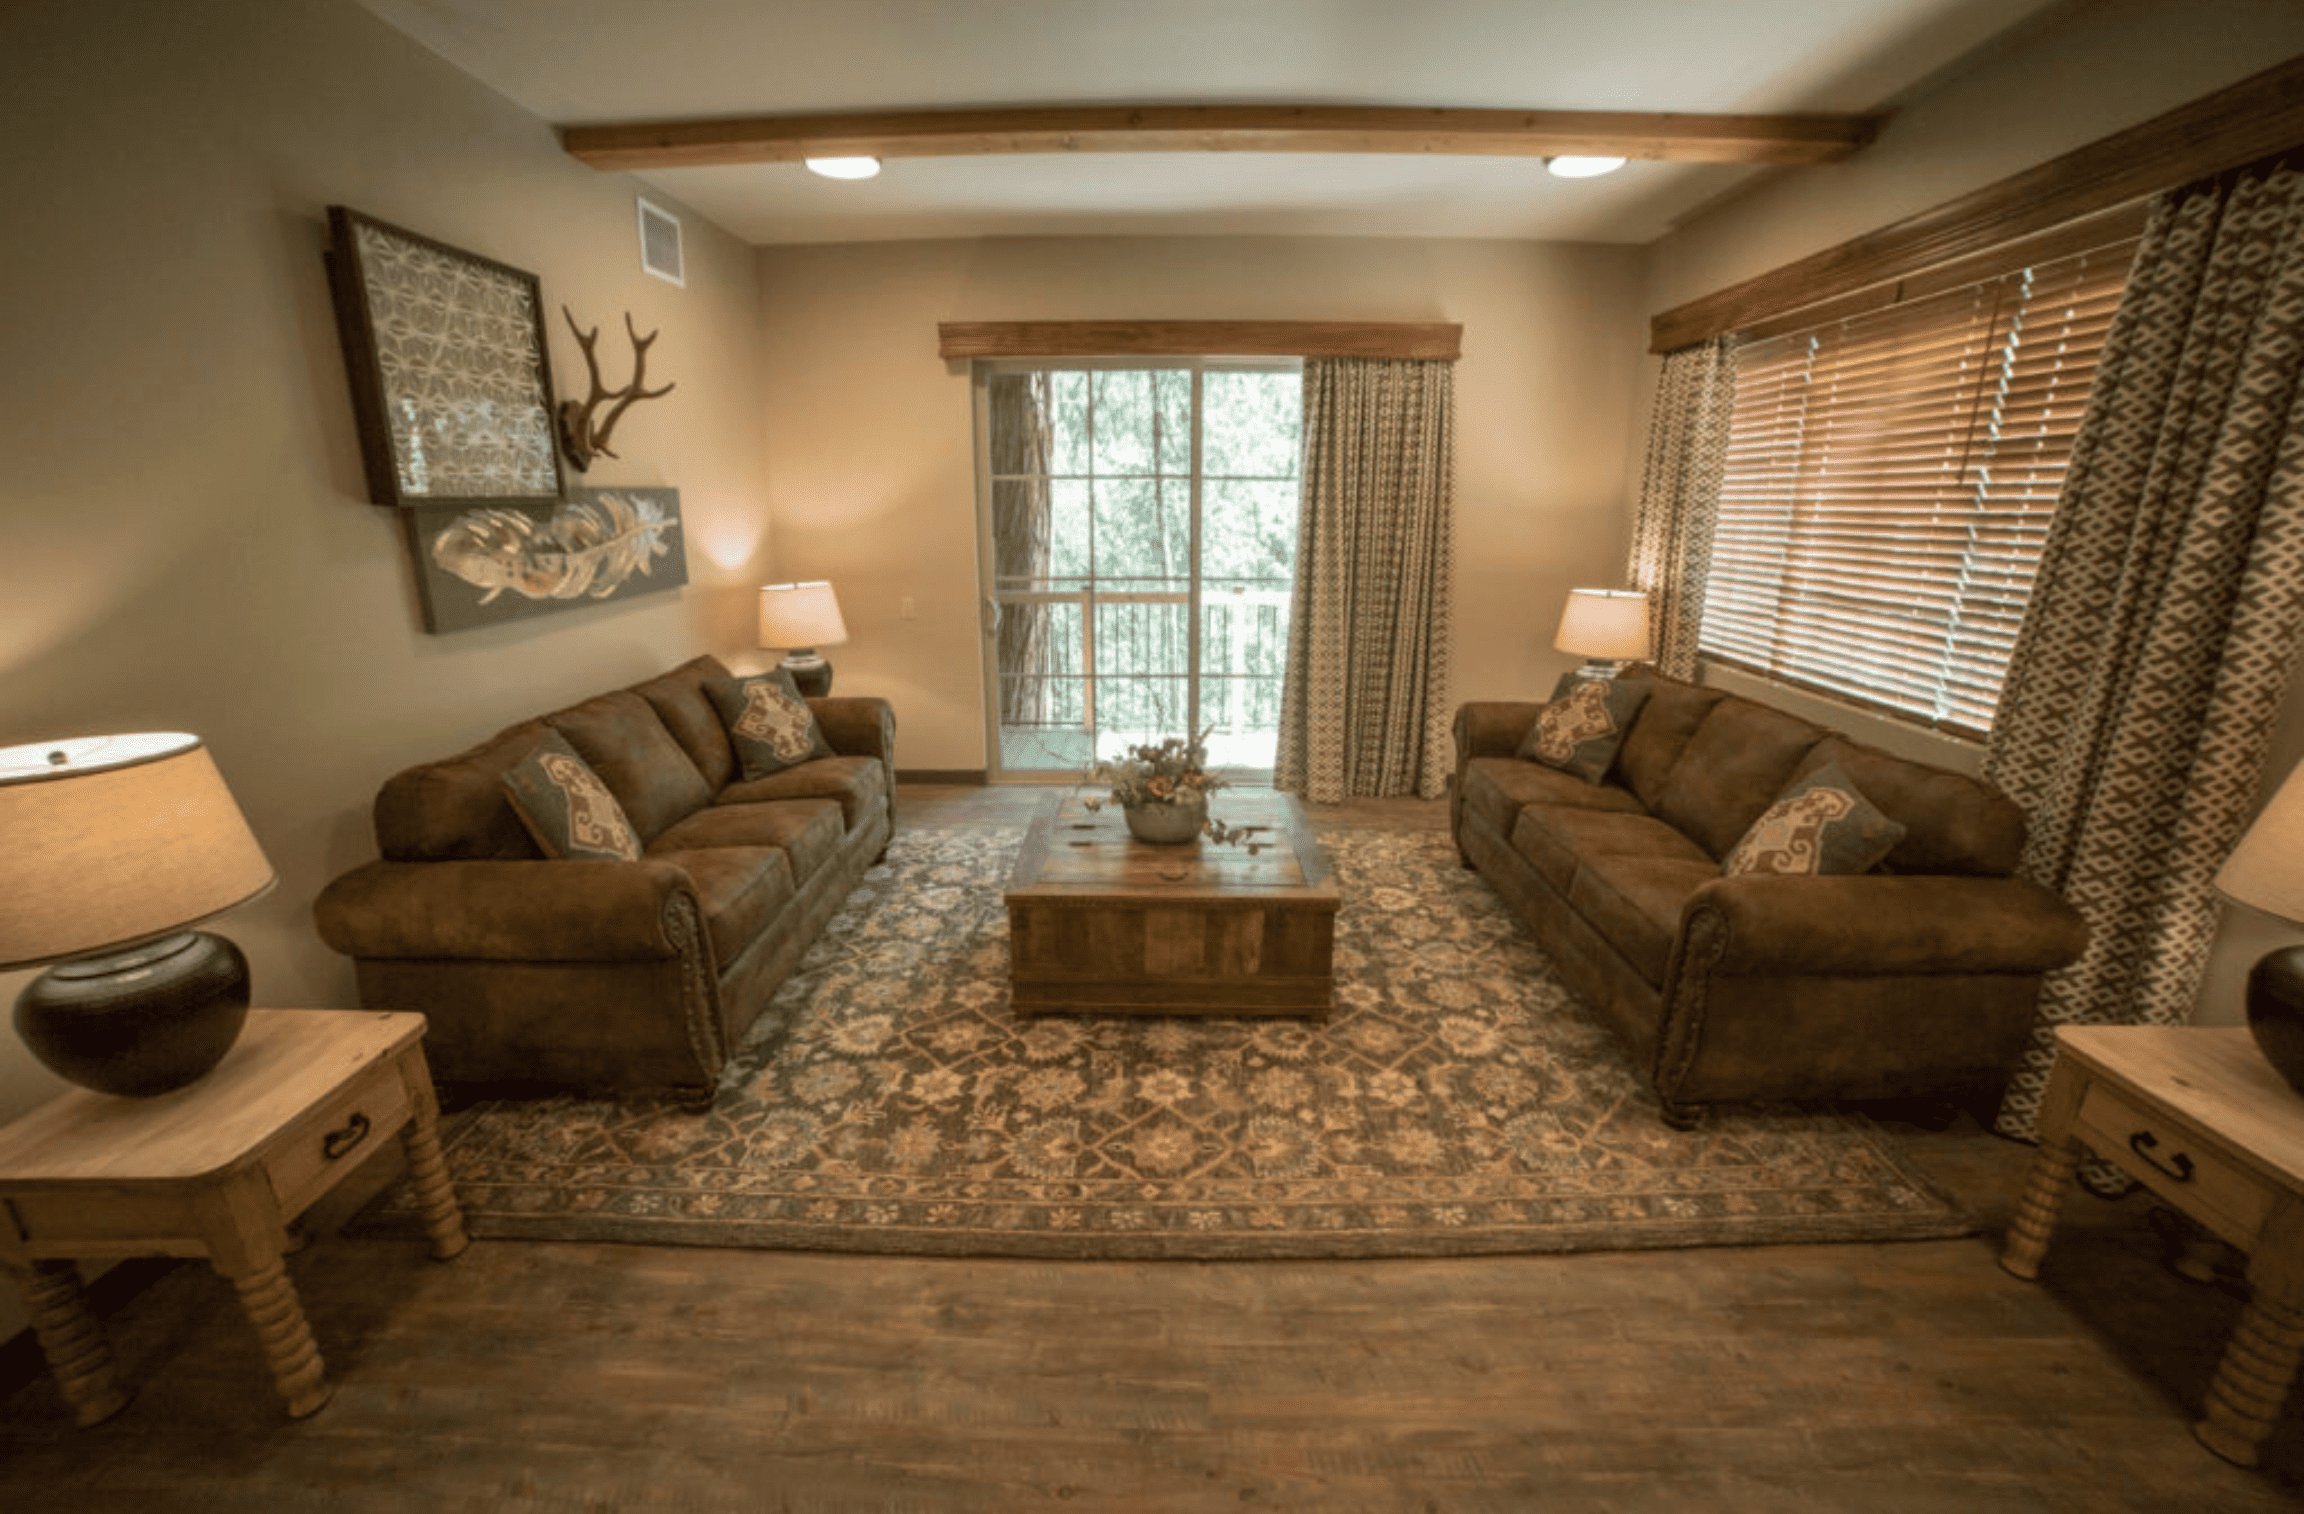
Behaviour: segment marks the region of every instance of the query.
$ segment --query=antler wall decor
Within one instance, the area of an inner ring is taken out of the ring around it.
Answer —
[[[583,401],[563,400],[558,407],[558,433],[562,450],[576,469],[586,471],[596,456],[618,457],[608,444],[616,420],[637,400],[658,398],[673,391],[674,383],[652,390],[642,388],[646,351],[661,332],[638,336],[627,311],[624,321],[634,349],[634,373],[630,385],[611,391],[602,382],[595,350],[599,327],[588,332],[578,327],[566,306],[562,310],[583,351],[589,377],[589,394]],[[603,401],[614,401],[604,416],[595,423],[594,414]]]

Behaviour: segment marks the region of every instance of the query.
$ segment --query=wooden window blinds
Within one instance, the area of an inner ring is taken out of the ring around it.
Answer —
[[[1753,341],[1738,350],[1736,396],[1699,647],[1717,661],[1966,736],[1988,731],[2101,350],[2135,245],[2127,241],[1810,329]]]

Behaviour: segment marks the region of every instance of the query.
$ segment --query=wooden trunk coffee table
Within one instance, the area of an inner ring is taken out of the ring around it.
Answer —
[[[1019,1014],[1080,1013],[1327,1016],[1333,1005],[1333,934],[1340,893],[1295,797],[1266,790],[1224,790],[1210,807],[1229,826],[1253,826],[1261,850],[1200,840],[1188,846],[1157,846],[1134,840],[1117,805],[1090,812],[1077,792],[1052,801],[1034,821],[1004,896],[1009,916],[1013,1003]]]

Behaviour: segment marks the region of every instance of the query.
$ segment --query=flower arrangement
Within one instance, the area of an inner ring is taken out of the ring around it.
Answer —
[[[1128,809],[1155,804],[1205,810],[1209,794],[1231,785],[1227,779],[1208,770],[1205,739],[1212,726],[1194,738],[1169,737],[1159,742],[1130,745],[1122,757],[1098,760],[1086,772],[1083,782],[1110,786],[1108,797],[1084,799],[1085,806],[1093,812],[1109,802]],[[1219,844],[1246,843],[1253,854],[1264,844],[1251,840],[1252,829],[1228,827],[1212,815],[1206,815],[1201,832]]]

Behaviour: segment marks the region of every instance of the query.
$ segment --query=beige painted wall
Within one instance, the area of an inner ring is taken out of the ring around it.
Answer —
[[[852,641],[834,653],[840,688],[885,693],[899,709],[899,764],[910,769],[983,769],[985,752],[968,365],[937,359],[938,321],[1027,319],[1343,319],[1462,322],[1465,340],[1457,377],[1457,586],[1453,697],[1525,697],[1543,692],[1571,661],[1549,648],[1559,608],[1570,586],[1619,583],[1625,540],[1629,433],[1640,366],[1639,255],[1630,249],[1590,246],[1329,238],[1134,238],[985,240],[764,249],[761,257],[773,551],[780,571],[836,583]],[[899,617],[908,597],[918,618]]]
[[[258,1004],[355,1005],[349,966],[319,944],[311,903],[328,878],[374,855],[367,807],[381,779],[404,764],[449,752],[524,716],[712,649],[750,655],[750,588],[767,573],[756,281],[751,249],[687,216],[688,287],[646,277],[637,264],[633,181],[598,175],[561,155],[548,128],[343,0],[83,0],[0,8],[0,91],[14,147],[0,159],[0,289],[7,290],[0,391],[10,442],[0,485],[0,745],[117,729],[186,729],[205,737],[281,877],[277,890],[218,923],[249,952]],[[628,413],[615,438],[628,461],[599,464],[587,481],[678,486],[686,509],[689,588],[501,629],[425,635],[395,519],[365,501],[352,412],[321,264],[325,206],[336,201],[539,274],[551,319],[556,387],[582,392],[582,365],[557,309],[606,325],[610,381],[626,374],[620,314],[662,331],[650,364],[677,392]],[[0,1033],[0,1121],[58,1086]],[[12,999],[26,975],[0,975],[0,994]]]
[[[1963,73],[1900,106],[1872,148],[1832,170],[1780,173],[1694,219],[1650,247],[1648,313],[1663,310],[1912,215],[2225,86],[2286,58],[2304,55],[2304,7],[2291,0],[2090,0],[2063,9]],[[2255,958],[2299,933],[2259,914],[2232,908],[2213,951],[2195,1020],[2203,1024],[2238,1024],[2244,975]],[[1729,674],[1718,681],[1922,758],[1973,768],[1982,754],[1845,707]],[[2281,703],[2266,794],[2304,755],[2304,688]]]

